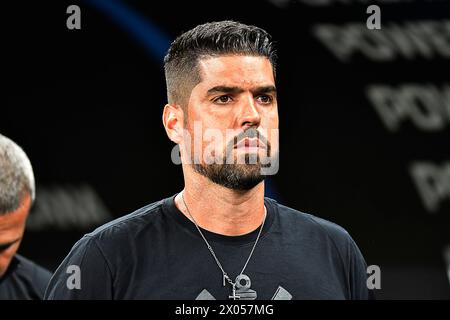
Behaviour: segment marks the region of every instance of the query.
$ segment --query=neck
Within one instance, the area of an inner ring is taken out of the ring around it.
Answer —
[[[211,182],[209,179],[198,174],[195,179],[185,180],[185,187],[183,192],[177,195],[175,199],[175,203],[178,208],[186,217],[192,221],[191,214],[200,227],[214,233],[230,236],[236,236],[246,234],[252,232],[260,226],[264,218],[265,211],[264,206],[264,182],[260,183],[253,188],[245,191],[229,189]],[[186,202],[185,207],[182,197],[182,193]]]

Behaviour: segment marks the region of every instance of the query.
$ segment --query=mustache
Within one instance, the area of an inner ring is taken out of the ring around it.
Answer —
[[[233,150],[235,145],[240,141],[246,138],[256,138],[260,140],[266,147],[266,148],[270,155],[270,147],[271,149],[270,143],[266,137],[262,134],[255,128],[248,128],[240,133],[228,142],[227,147],[226,146],[227,153],[232,151]]]

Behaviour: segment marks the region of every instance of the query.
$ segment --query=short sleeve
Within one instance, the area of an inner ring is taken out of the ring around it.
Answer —
[[[49,300],[91,300],[112,299],[113,295],[112,276],[109,266],[100,248],[93,237],[85,236],[76,243],[66,258],[65,258],[52,277],[47,287],[44,299]]]
[[[349,258],[348,267],[348,277],[350,288],[350,299],[355,300],[371,300],[376,299],[374,295],[373,290],[369,289],[367,285],[367,265],[365,260],[361,252],[356,244],[353,239],[349,235],[348,254],[348,260]]]

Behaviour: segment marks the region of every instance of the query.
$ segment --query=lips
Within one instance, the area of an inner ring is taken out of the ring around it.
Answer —
[[[266,145],[260,140],[256,138],[250,138],[246,137],[238,142],[234,147],[235,149],[240,148],[251,148],[251,147],[255,148],[257,147],[265,149],[266,147]]]

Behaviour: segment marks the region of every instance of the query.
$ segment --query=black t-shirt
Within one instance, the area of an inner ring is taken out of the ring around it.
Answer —
[[[176,300],[213,299],[220,300],[229,299],[232,291],[229,284],[224,287],[222,273],[195,226],[175,205],[174,195],[104,225],[79,240],[54,274],[45,294],[45,299],[161,299]],[[267,218],[259,241],[244,273],[250,278],[250,282],[241,281],[240,296],[265,300],[308,299],[370,299],[373,293],[366,286],[367,275],[365,262],[358,248],[348,233],[338,225],[284,206],[269,198],[265,198]],[[258,227],[253,232],[240,236],[226,236],[202,230],[228,275],[234,280],[240,273],[247,259],[259,231]],[[73,266],[79,267],[78,286],[74,277]],[[68,280],[73,286],[67,286]]]
[[[45,289],[51,277],[51,273],[47,270],[39,266],[33,262],[18,254],[15,254],[5,274],[0,279],[0,300],[43,300]]]

